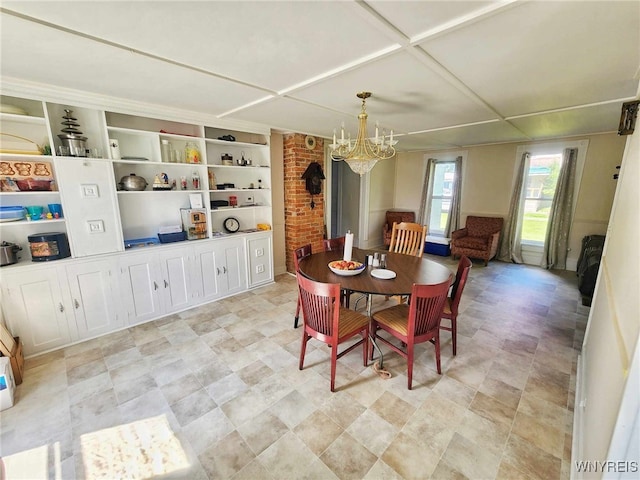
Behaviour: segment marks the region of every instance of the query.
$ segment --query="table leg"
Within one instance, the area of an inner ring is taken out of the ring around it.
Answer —
[[[374,336],[370,333],[369,337],[373,347],[378,351],[380,357],[379,368],[380,369],[384,368],[383,367],[383,354],[380,348],[377,344],[374,339]],[[371,320],[372,300],[372,294],[367,294],[367,315]]]

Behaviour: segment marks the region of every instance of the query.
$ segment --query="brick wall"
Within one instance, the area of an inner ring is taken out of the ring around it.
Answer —
[[[316,137],[316,144],[313,150],[306,149],[305,140],[306,135],[297,133],[283,135],[283,145],[285,205],[285,234],[286,264],[288,272],[294,273],[293,250],[310,242],[313,252],[323,251],[322,241],[325,233],[324,216],[324,196],[326,189],[326,182],[322,181],[322,192],[318,195],[314,195],[315,208],[311,209],[311,196],[305,187],[305,181],[301,178],[308,166],[314,161],[324,165],[324,153],[323,139]]]

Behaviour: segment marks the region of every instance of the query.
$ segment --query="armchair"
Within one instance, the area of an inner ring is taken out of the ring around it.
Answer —
[[[490,217],[468,216],[466,220],[466,227],[455,231],[451,235],[451,253],[454,258],[465,255],[471,258],[475,258],[484,260],[485,265],[496,255],[501,231],[503,224],[503,219],[496,217]]]
[[[408,223],[415,223],[415,213],[411,211],[386,211],[386,220],[383,226],[383,238],[385,246],[389,246],[391,242],[392,232],[394,222],[395,223],[407,222]]]

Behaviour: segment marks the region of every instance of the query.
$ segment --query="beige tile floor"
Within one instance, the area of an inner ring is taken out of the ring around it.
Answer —
[[[436,374],[433,346],[426,344],[417,349],[413,391],[406,390],[406,361],[390,351],[385,351],[384,365],[394,376],[384,381],[370,367],[363,367],[357,350],[339,360],[336,393],[329,392],[329,350],[322,344],[310,342],[304,371],[297,370],[301,331],[292,328],[296,300],[295,279],[289,275],[279,276],[273,285],[27,360],[24,383],[17,389],[16,405],[0,414],[0,447],[8,478],[70,478],[397,479],[449,478],[505,479],[569,479],[576,364],[589,310],[581,306],[573,272],[549,272],[538,268],[493,262],[487,267],[475,262],[463,297],[459,319],[458,356],[451,356],[450,333],[443,332],[443,375]],[[455,270],[455,262],[441,257],[431,257]],[[377,298],[374,309],[390,305]]]

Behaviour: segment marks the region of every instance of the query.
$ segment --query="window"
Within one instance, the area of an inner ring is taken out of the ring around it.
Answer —
[[[447,161],[436,161],[433,166],[433,173],[431,177],[430,193],[427,199],[428,225],[428,231],[430,235],[440,235],[444,236],[451,204],[453,192],[453,188],[456,172],[456,163]]]
[[[529,165],[525,166],[524,191],[525,196],[522,214],[522,223],[521,238],[522,242],[537,245],[544,245],[548,225],[550,210],[555,193],[562,160],[562,152],[552,154],[532,155],[529,159]]]

